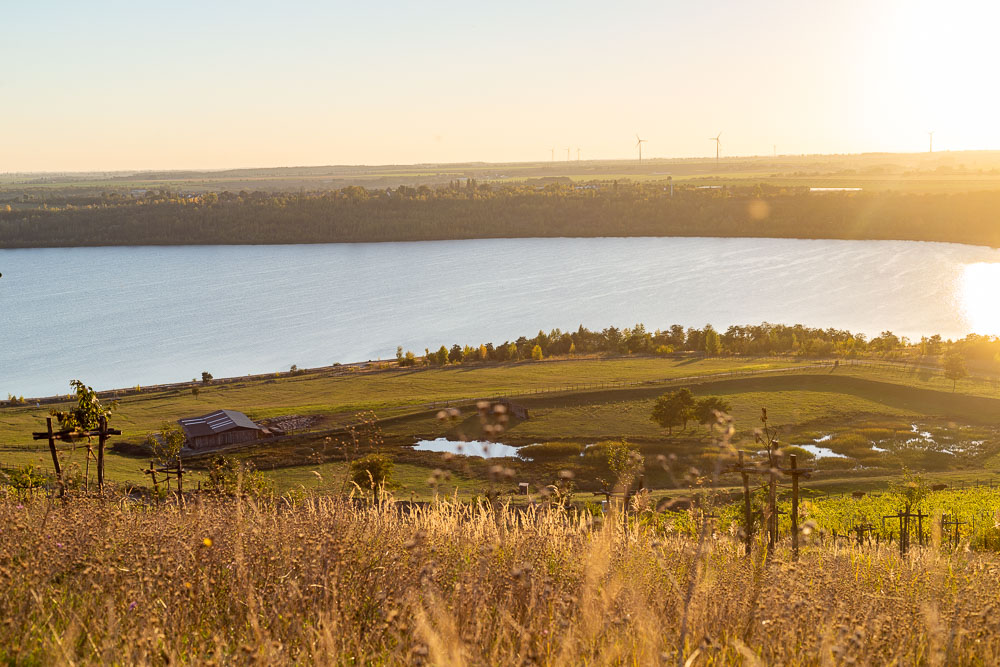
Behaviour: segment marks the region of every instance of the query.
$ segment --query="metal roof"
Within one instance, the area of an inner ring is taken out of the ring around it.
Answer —
[[[211,435],[227,431],[236,428],[262,429],[242,413],[230,410],[219,410],[203,416],[180,419],[178,423],[182,426],[186,436],[190,438]]]

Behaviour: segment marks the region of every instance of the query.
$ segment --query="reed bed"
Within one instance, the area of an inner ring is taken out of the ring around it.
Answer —
[[[327,497],[274,501],[206,497],[181,508],[96,498],[0,500],[0,660],[9,664],[494,664],[513,665],[1000,664],[1000,561],[990,555],[917,548],[904,559],[894,549],[808,543],[796,563],[782,546],[769,557],[745,557],[737,540],[727,535],[694,539],[607,517],[543,507],[473,506],[441,501],[423,508]]]

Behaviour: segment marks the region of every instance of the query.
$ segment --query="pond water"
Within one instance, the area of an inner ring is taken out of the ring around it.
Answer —
[[[876,336],[885,329],[913,338],[938,333],[947,338],[1000,333],[1000,311],[994,304],[1000,285],[1000,250],[945,243],[727,238],[554,238],[367,244],[67,248],[0,250],[0,395],[42,396],[66,392],[75,377],[99,389],[191,380],[206,371],[220,377],[393,357],[397,344],[421,354],[425,348],[510,340],[545,329],[627,327],[642,321],[650,331],[677,323],[685,326],[779,323],[841,328]]]
[[[802,444],[797,446],[813,454],[817,459],[822,458],[847,458],[843,455],[835,452],[829,448],[808,444]]]
[[[432,440],[422,440],[417,442],[413,448],[418,451],[427,451],[451,453],[456,455],[477,456],[488,458],[517,457],[518,448],[500,443],[480,441],[455,441],[444,438],[439,438]]]

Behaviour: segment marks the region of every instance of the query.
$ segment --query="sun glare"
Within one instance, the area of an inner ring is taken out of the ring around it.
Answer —
[[[972,332],[983,335],[1000,336],[1000,263],[973,263],[965,266],[960,281],[960,295],[962,307]]]

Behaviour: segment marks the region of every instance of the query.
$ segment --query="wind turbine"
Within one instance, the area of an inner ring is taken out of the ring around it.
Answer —
[[[640,138],[638,134],[636,134],[637,142],[636,146],[638,149],[639,161],[641,164],[642,154],[642,144],[649,140],[644,140]]]
[[[566,149],[567,159],[567,161],[570,161],[570,149],[568,146]]]
[[[555,162],[554,161],[554,147],[550,149],[551,155],[551,161]]]
[[[577,161],[581,161],[580,160],[581,149],[579,147],[575,150],[577,150]]]
[[[721,140],[720,142],[721,132],[714,138],[709,138],[710,141],[716,141],[716,161],[718,165],[720,153]]]
[[[929,152],[932,153],[933,151],[933,136],[935,133],[935,131],[930,131],[926,133],[929,135]]]

